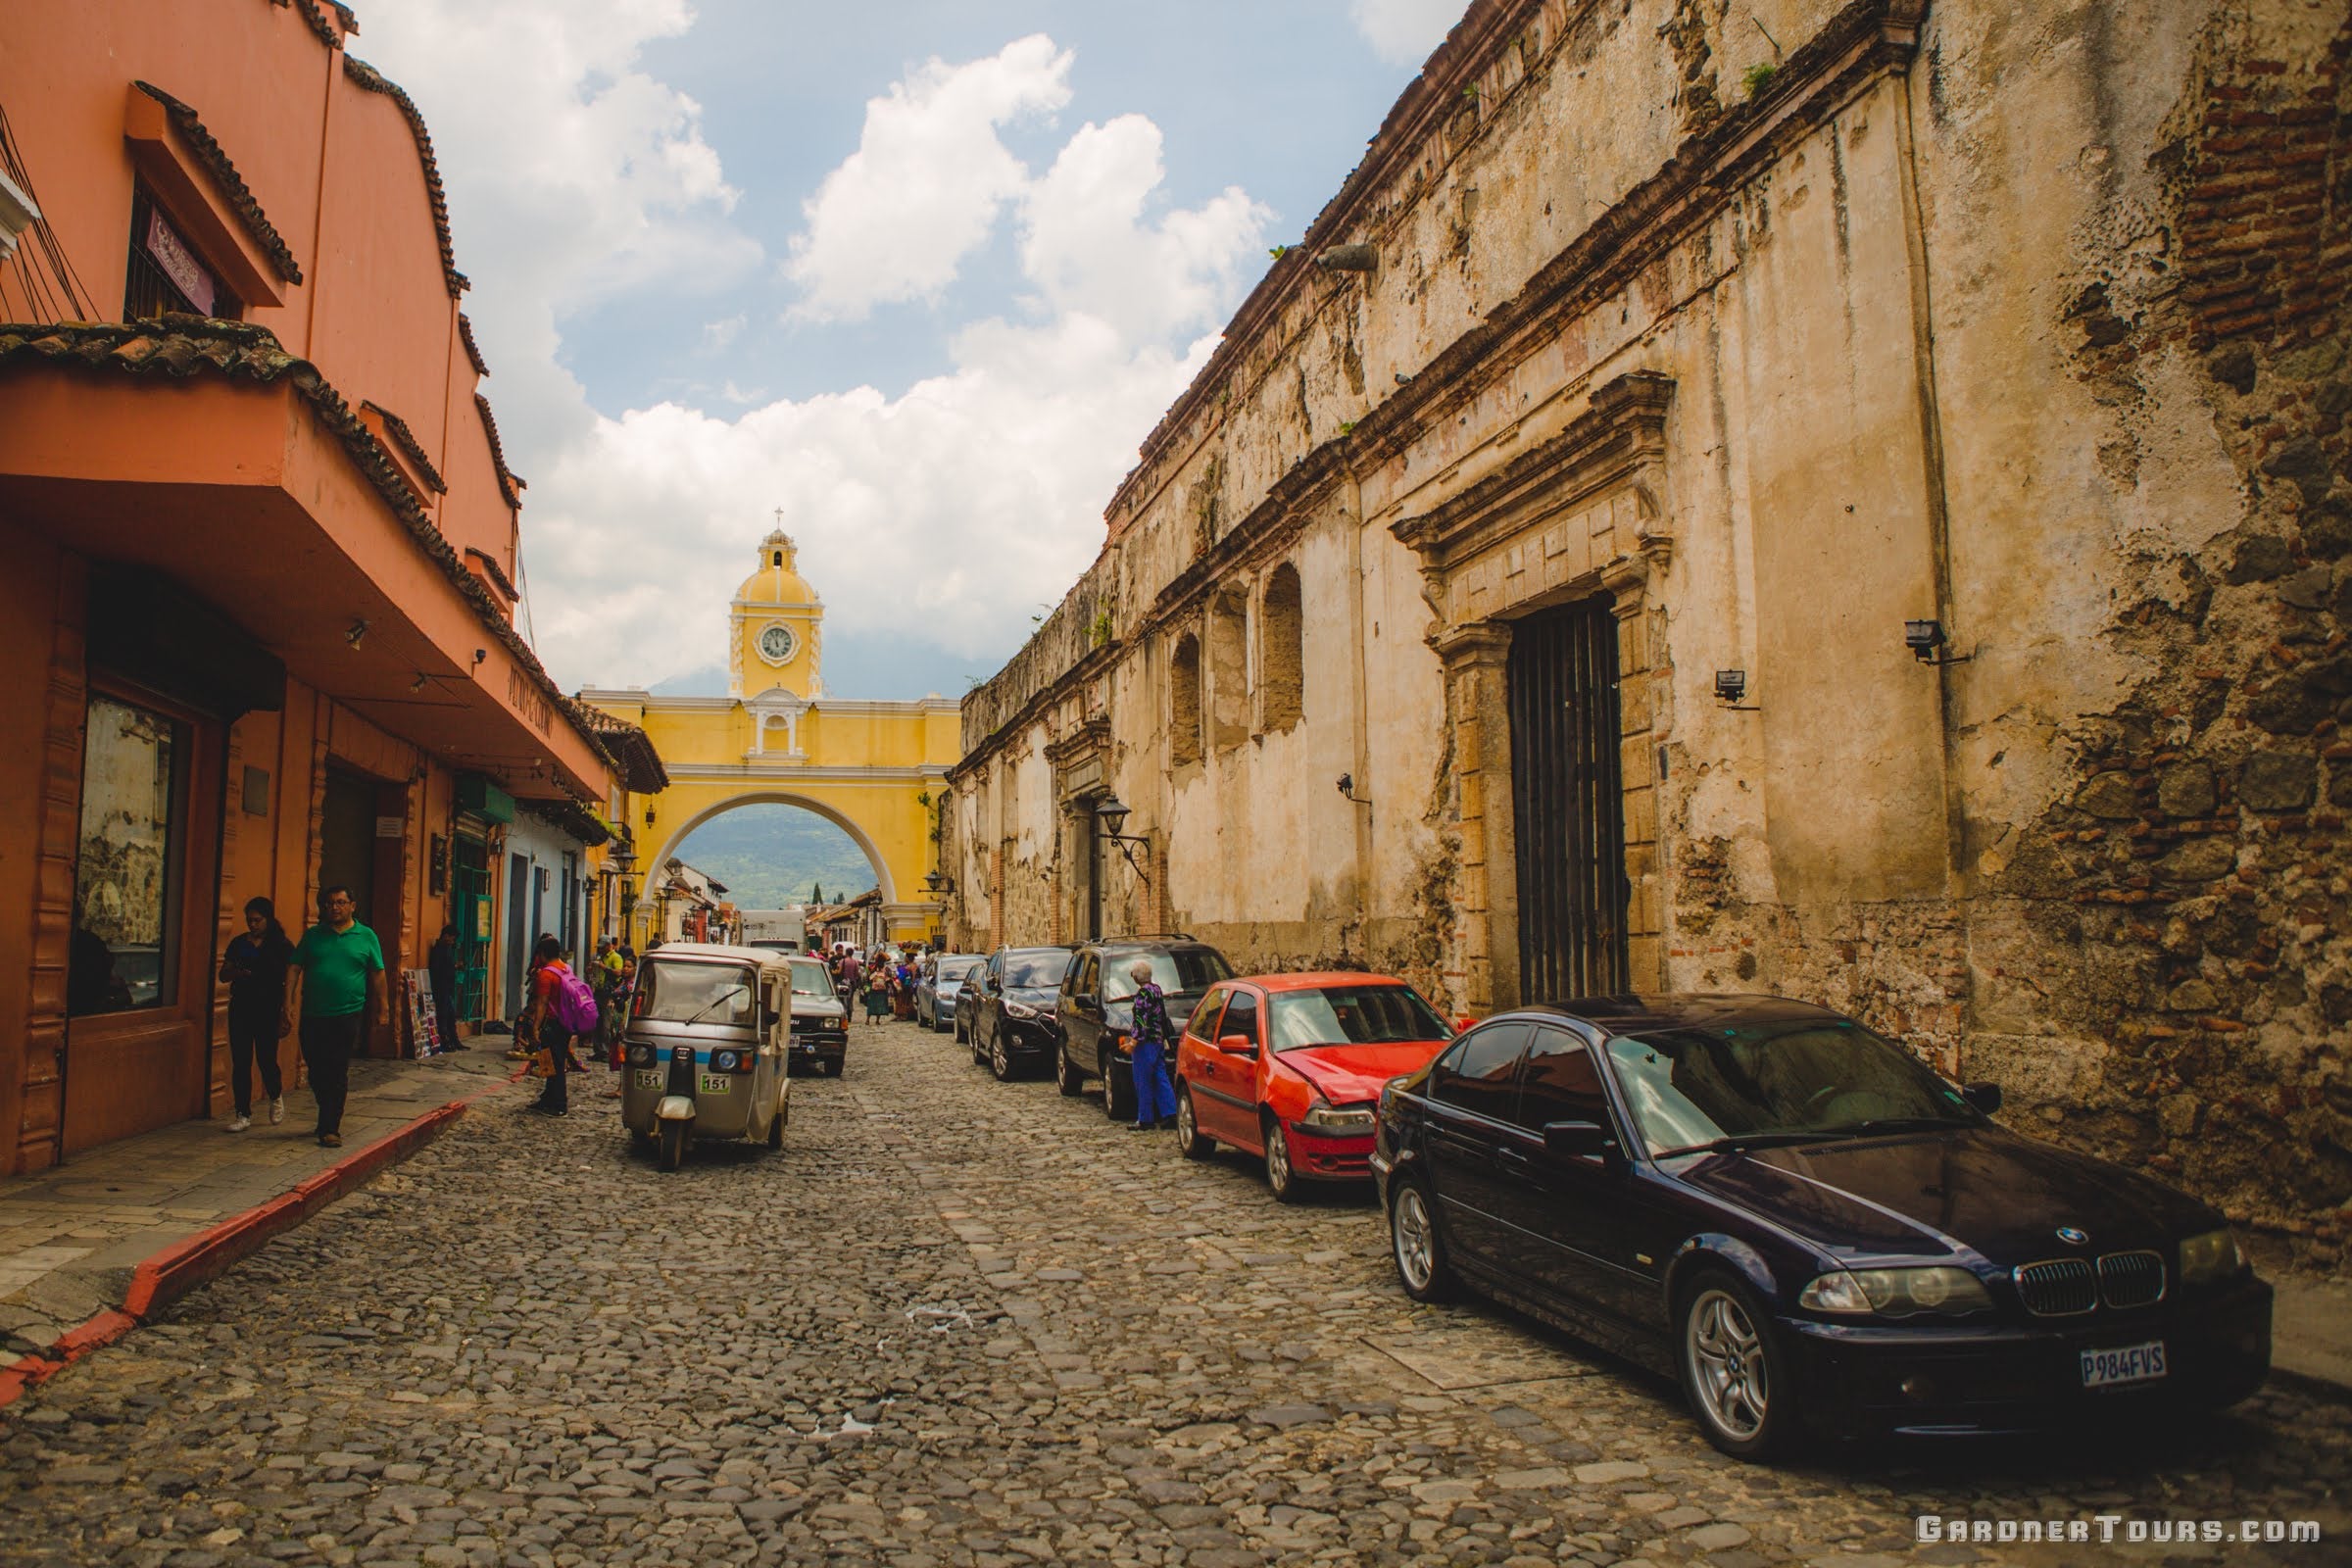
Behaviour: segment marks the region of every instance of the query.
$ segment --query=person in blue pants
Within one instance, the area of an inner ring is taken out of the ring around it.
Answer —
[[[1133,1001],[1134,1044],[1131,1074],[1136,1096],[1136,1121],[1131,1130],[1174,1127],[1176,1105],[1168,1062],[1173,1033],[1161,990],[1152,978],[1153,968],[1148,959],[1138,958],[1129,971],[1139,986]]]

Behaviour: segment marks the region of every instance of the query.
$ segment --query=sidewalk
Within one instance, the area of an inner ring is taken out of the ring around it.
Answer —
[[[116,1338],[137,1319],[427,1141],[465,1101],[501,1085],[514,1073],[503,1036],[486,1036],[460,1051],[420,1062],[370,1058],[354,1062],[340,1149],[319,1148],[315,1139],[316,1106],[307,1090],[289,1088],[283,1124],[269,1124],[266,1100],[251,1130],[229,1135],[225,1120],[187,1121],[92,1150],[39,1174],[0,1182],[0,1378],[21,1358],[69,1359],[90,1347],[65,1343],[77,1333]],[[91,1329],[94,1321],[111,1312],[125,1318],[109,1332]]]

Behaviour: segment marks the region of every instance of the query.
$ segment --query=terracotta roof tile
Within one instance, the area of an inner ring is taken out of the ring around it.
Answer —
[[[473,610],[479,619],[608,765],[618,766],[581,704],[559,688],[487,587],[468,567],[424,511],[385,449],[343,397],[309,362],[288,353],[266,326],[172,314],[155,319],[120,323],[0,324],[0,373],[47,365],[136,374],[163,374],[182,378],[211,374],[264,384],[286,380],[305,401],[417,543]]]
[[[642,727],[584,704],[580,706],[583,725],[599,734],[621,763],[623,783],[631,792],[641,794],[655,793],[666,788],[670,778],[649,735]]]
[[[486,431],[495,466],[506,500],[510,506],[520,508],[519,489],[527,487],[527,482],[514,475],[506,463],[496,420],[487,397],[477,392],[474,399]]]
[[[340,40],[333,25],[327,20],[317,0],[299,0],[299,7],[307,24],[319,40],[330,48],[336,47]],[[272,0],[282,9],[295,0]],[[356,18],[352,18],[350,30],[357,32]]]
[[[459,315],[459,333],[467,358],[478,377],[488,377],[490,371],[477,342],[468,317],[463,311]]]
[[[188,104],[141,79],[132,85],[160,104],[185,138],[255,244],[269,257],[275,271],[286,282],[300,284],[304,275],[288,244],[268,219],[254,195],[227,155]]]
[[[346,54],[342,62],[345,75],[365,90],[390,97],[408,121],[418,151],[436,227],[448,289],[453,299],[470,286],[466,277],[456,269],[445,187],[439,172],[429,133],[419,111],[406,92],[372,68]]]
[[[439,493],[447,493],[448,486],[412,429],[400,416],[378,404],[367,400],[362,406],[372,411],[381,417],[388,432],[402,452],[418,469],[430,488]]]

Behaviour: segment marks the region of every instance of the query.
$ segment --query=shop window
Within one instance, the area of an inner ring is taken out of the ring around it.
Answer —
[[[144,185],[134,187],[124,305],[124,320],[147,319],[173,313],[228,319],[240,318],[242,306],[154,200]]]
[[[1263,728],[1270,731],[1288,729],[1302,717],[1302,613],[1300,581],[1296,565],[1286,563],[1278,566],[1268,579],[1262,603],[1260,662]]]
[[[88,702],[68,994],[68,1014],[76,1016],[168,1005],[176,999],[177,884],[183,848],[187,740],[184,724],[162,713],[100,693]]]
[[[1172,659],[1170,730],[1172,764],[1181,766],[1201,760],[1200,646],[1198,638],[1189,631],[1177,641]]]

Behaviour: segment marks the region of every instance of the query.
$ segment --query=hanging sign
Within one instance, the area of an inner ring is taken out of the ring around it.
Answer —
[[[160,211],[151,209],[145,247],[150,257],[200,315],[213,316],[217,301],[217,285],[209,270],[166,220]]]

